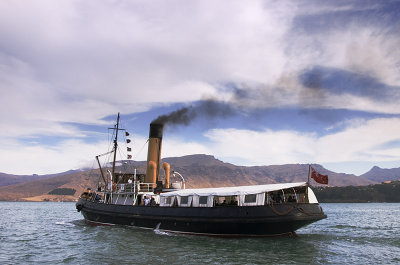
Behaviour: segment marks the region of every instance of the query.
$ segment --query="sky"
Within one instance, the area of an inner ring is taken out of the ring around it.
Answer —
[[[254,1],[116,0],[103,1],[91,0],[1,0],[0,8],[0,172],[12,174],[47,174],[94,166],[94,156],[109,151],[111,127],[115,124],[117,113],[121,113],[121,126],[130,133],[133,160],[146,160],[149,123],[159,116],[183,111],[186,116],[182,123],[166,123],[161,156],[166,157],[203,153],[237,165],[275,165],[297,163],[317,163],[332,171],[360,175],[377,166],[388,168],[400,167],[400,1],[266,1]],[[121,151],[118,158],[126,158],[127,152]]]

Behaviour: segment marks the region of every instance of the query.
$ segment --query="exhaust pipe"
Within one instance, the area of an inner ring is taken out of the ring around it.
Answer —
[[[165,172],[165,178],[166,176],[165,184],[165,188],[170,188],[170,165],[168,163],[164,162],[162,165],[163,168]]]

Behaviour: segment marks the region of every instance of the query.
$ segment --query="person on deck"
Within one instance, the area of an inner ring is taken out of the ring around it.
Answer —
[[[146,195],[144,202],[145,202],[145,206],[148,206],[150,202],[150,199],[148,195]]]

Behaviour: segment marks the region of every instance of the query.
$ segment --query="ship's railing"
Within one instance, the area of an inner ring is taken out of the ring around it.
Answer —
[[[139,186],[139,191],[144,192],[152,192],[154,190],[155,184],[153,183],[140,183]]]
[[[152,192],[154,188],[155,184],[153,183],[125,183],[123,184],[117,184],[116,187],[116,191],[119,192]]]
[[[123,184],[117,184],[116,187],[116,191],[119,192],[136,192],[136,185],[133,183],[127,183]]]

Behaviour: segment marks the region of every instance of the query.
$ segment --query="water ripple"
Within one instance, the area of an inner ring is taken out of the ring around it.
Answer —
[[[146,230],[123,226],[90,226],[86,224],[80,214],[76,212],[73,203],[34,203],[0,202],[0,264],[113,264],[143,264],[156,263],[179,264],[263,264],[267,263],[278,264],[360,264],[367,263],[400,264],[400,226],[398,220],[400,213],[400,204],[323,204],[324,211],[328,214],[328,218],[299,230],[297,238],[280,237],[276,238],[251,238],[233,239],[192,236],[166,233],[158,230]]]

